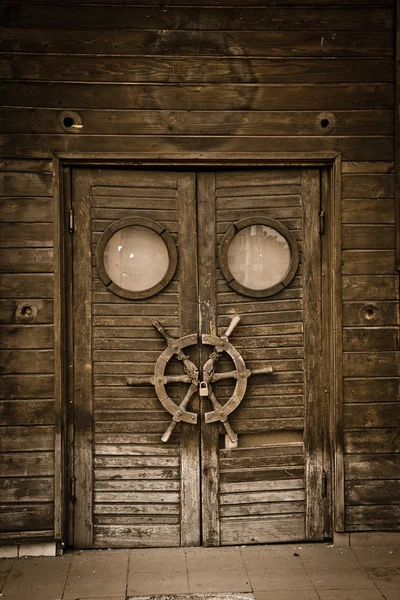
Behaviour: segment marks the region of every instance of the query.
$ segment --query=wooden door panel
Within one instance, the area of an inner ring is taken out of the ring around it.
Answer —
[[[295,277],[285,289],[267,298],[244,297],[228,285],[218,268],[216,278],[217,327],[221,335],[234,314],[241,315],[241,320],[230,340],[241,353],[248,369],[260,368],[270,363],[274,370],[272,375],[250,377],[245,398],[230,418],[231,426],[239,436],[239,447],[219,450],[219,490],[220,540],[222,544],[262,543],[322,538],[322,521],[317,501],[310,498],[318,489],[322,475],[320,457],[322,438],[317,412],[321,410],[317,361],[308,358],[321,344],[320,246],[318,219],[320,203],[318,170],[303,170],[299,168],[262,171],[221,172],[214,176],[216,247],[233,222],[252,216],[267,216],[284,224],[296,238],[301,254],[300,263]],[[217,395],[222,404],[231,396],[234,384],[219,384]],[[219,369],[232,370],[229,361],[221,357]]]

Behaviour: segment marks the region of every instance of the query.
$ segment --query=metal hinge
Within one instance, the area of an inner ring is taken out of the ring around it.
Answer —
[[[325,214],[324,210],[321,210],[319,216],[319,221],[320,219],[319,226],[319,231],[320,235],[323,235],[325,232]]]
[[[70,479],[70,499],[73,504],[76,500],[76,477],[74,476],[73,475]]]
[[[327,495],[327,474],[324,470],[322,473],[322,497],[326,497]]]
[[[71,209],[70,208],[68,222],[69,233],[72,234],[74,233],[74,211]]]

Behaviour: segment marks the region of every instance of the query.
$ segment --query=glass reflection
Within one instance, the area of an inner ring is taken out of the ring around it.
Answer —
[[[161,281],[167,272],[169,264],[168,249],[163,239],[154,231],[146,227],[133,225],[118,230],[109,240],[104,251],[104,265],[107,273],[111,280],[122,289],[130,291],[143,291],[149,289]]]
[[[228,266],[235,280],[247,288],[254,290],[268,289],[283,280],[290,267],[291,260],[290,247],[284,236],[274,229],[265,225],[251,225],[240,230],[231,241],[228,250]]]

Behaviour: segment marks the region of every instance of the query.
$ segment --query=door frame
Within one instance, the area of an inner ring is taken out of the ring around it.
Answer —
[[[72,542],[71,519],[67,518],[74,506],[76,492],[72,475],[72,446],[73,434],[69,417],[72,389],[71,311],[71,237],[69,233],[71,197],[71,179],[72,169],[82,167],[131,167],[171,170],[189,169],[197,171],[217,169],[236,170],[242,168],[317,167],[321,169],[321,201],[327,224],[322,239],[322,312],[323,360],[327,367],[323,386],[328,408],[325,412],[324,430],[328,435],[324,442],[324,470],[327,474],[327,506],[332,508],[326,512],[325,537],[332,537],[333,532],[344,532],[344,473],[342,416],[342,342],[341,267],[341,154],[336,152],[308,153],[223,153],[219,152],[186,154],[182,152],[133,155],[86,153],[61,153],[53,155],[54,195],[54,279],[55,395],[55,539],[61,547]],[[193,545],[195,541],[188,536],[182,540],[182,545]],[[90,534],[82,543],[90,548]]]

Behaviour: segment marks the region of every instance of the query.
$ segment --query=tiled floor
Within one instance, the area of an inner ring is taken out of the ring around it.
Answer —
[[[215,600],[214,594],[225,593],[224,600],[230,600],[226,593],[251,593],[255,600],[400,600],[400,547],[370,547],[356,548],[334,547],[324,544],[305,544],[216,548],[195,548],[128,550],[107,550],[67,552],[63,557],[0,559],[0,600],[124,600],[143,596],[199,594],[210,595],[208,600]]]

